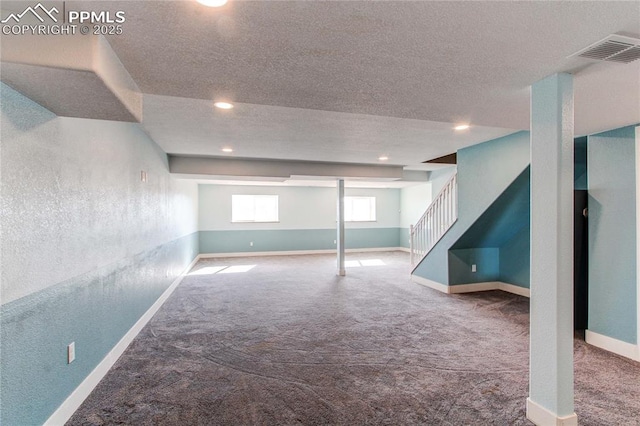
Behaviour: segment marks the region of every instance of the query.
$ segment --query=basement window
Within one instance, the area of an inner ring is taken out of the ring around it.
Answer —
[[[279,222],[278,205],[278,195],[232,195],[232,222],[254,222],[258,223],[271,222]]]
[[[352,196],[348,196],[344,198],[345,204],[345,222],[363,222],[376,221],[376,197]]]

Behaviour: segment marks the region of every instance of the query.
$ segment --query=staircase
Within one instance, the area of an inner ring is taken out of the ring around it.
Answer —
[[[422,260],[457,220],[457,173],[455,173],[444,186],[432,202],[418,222],[410,227],[410,260],[412,268],[419,264]]]

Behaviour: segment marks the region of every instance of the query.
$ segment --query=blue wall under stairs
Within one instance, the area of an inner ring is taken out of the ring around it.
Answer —
[[[528,166],[452,246],[449,252],[449,285],[494,281],[500,281],[529,288],[529,273],[530,177]],[[476,271],[472,273],[472,267],[475,263]]]
[[[500,231],[514,219],[489,219],[482,216],[496,203],[504,204],[495,206],[496,212],[507,206],[510,199],[516,206],[525,196],[521,187],[525,178],[528,184],[528,169],[530,158],[529,143],[530,137],[529,132],[519,132],[504,137],[462,149],[458,151],[458,220],[413,271],[414,275],[447,285],[453,285],[471,282],[491,281],[509,279],[512,284],[528,287],[528,252],[513,253],[518,259],[509,260],[509,253],[501,252],[509,247],[516,249],[528,246],[528,233],[519,224],[512,234]],[[496,232],[487,233],[481,229],[485,222],[492,222]],[[515,193],[505,195],[504,201],[498,201],[504,192],[513,185]],[[515,261],[501,271],[500,264],[501,257],[507,263]],[[478,272],[471,274],[471,266],[474,262],[478,267]],[[514,213],[520,213],[523,206],[512,207]]]
[[[500,281],[529,289],[530,276],[530,211],[529,132],[521,132],[463,149],[458,152],[458,220],[415,269],[413,274],[442,284],[453,285],[493,281]],[[587,137],[575,138],[575,156],[574,179],[576,189],[587,189]],[[472,272],[472,265],[476,265],[476,271]]]

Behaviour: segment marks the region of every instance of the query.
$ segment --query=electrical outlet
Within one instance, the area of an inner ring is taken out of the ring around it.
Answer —
[[[334,245],[338,243],[336,242],[338,241],[334,240]]]
[[[145,171],[141,171],[140,178],[141,176],[141,182],[147,182],[147,172]]]
[[[253,247],[253,242],[250,242],[250,246]]]
[[[75,359],[75,342],[71,342],[67,347],[67,362],[68,364],[72,363]]]
[[[477,272],[477,266],[476,264],[472,264],[471,267],[471,272]]]

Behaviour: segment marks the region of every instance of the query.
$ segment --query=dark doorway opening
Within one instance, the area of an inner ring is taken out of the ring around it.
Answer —
[[[587,329],[588,317],[588,225],[587,218],[588,196],[587,190],[575,190],[574,193],[574,326],[575,330],[583,330]]]

